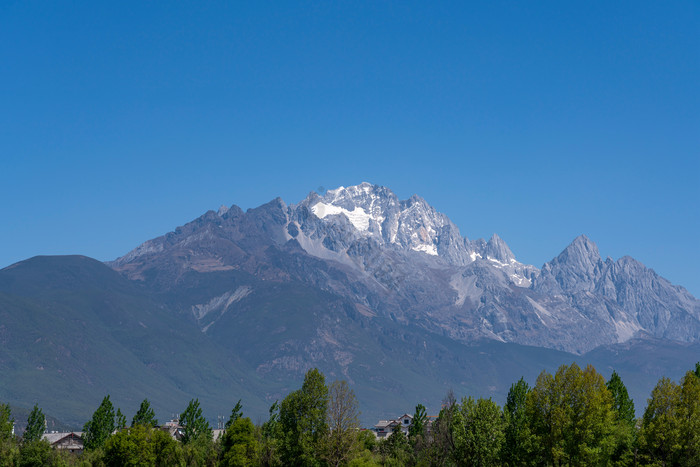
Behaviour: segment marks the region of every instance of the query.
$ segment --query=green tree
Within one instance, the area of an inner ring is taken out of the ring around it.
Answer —
[[[612,396],[613,400],[613,409],[616,415],[616,419],[629,425],[634,426],[636,421],[635,414],[635,409],[633,400],[629,397],[627,389],[622,380],[614,370],[610,379],[606,384],[606,385]]]
[[[45,430],[45,416],[36,403],[28,416],[27,425],[23,437],[23,442],[27,443],[41,439],[42,435]]]
[[[640,452],[646,462],[656,465],[680,465],[682,450],[682,433],[679,415],[681,392],[681,387],[667,378],[662,378],[653,389],[643,416],[642,425],[639,435]]]
[[[479,399],[475,401],[470,397],[462,400],[461,407],[455,412],[453,420],[453,434],[455,446],[453,455],[458,465],[465,465],[482,467],[497,464],[501,452],[501,448],[505,437],[504,432],[505,424],[500,407],[490,399]]]
[[[329,427],[325,449],[325,458],[329,465],[334,466],[344,465],[357,454],[358,443],[357,434],[360,427],[358,402],[353,391],[346,381],[336,381],[329,386],[328,395],[327,426]]]
[[[626,387],[617,373],[613,371],[610,380],[605,384],[613,397],[613,408],[616,423],[614,427],[614,431],[612,436],[615,442],[614,448],[610,460],[611,464],[620,466],[631,465],[634,461],[634,455],[636,432],[635,425],[636,421],[634,404],[627,391]]]
[[[9,404],[0,403],[0,441],[9,440],[13,437],[12,433],[14,424],[14,419],[11,415],[11,410]]]
[[[144,399],[141,404],[137,412],[134,416],[132,420],[131,425],[133,427],[136,425],[143,425],[152,427],[156,427],[158,424],[154,411],[151,407],[148,399]]]
[[[502,460],[505,465],[512,466],[517,466],[530,465],[532,459],[533,441],[526,410],[527,399],[530,389],[526,381],[521,377],[519,381],[511,385],[503,411],[506,424],[504,432],[504,442],[502,450]]]
[[[182,449],[184,464],[187,466],[205,466],[207,467],[216,465],[220,456],[220,442],[213,443],[211,438],[207,438],[206,436],[197,436],[186,444],[182,445]]]
[[[412,465],[414,461],[412,454],[412,449],[405,434],[401,431],[401,425],[396,425],[392,430],[392,434],[387,437],[384,441],[380,442],[379,449],[382,459],[383,466],[405,466]]]
[[[306,373],[302,388],[289,394],[282,402],[280,406],[279,424],[283,439],[280,448],[280,458],[285,465],[315,466],[320,464],[323,451],[323,441],[328,430],[326,418],[328,403],[328,389],[325,384],[325,377],[319,370],[314,368]]]
[[[259,445],[255,435],[255,428],[250,419],[246,418],[238,418],[231,424],[227,427],[222,440],[222,460],[220,465],[234,467],[244,467],[256,465]]]
[[[154,429],[146,424],[137,423],[134,427],[120,431],[106,441],[102,460],[107,467],[128,466],[138,467],[155,466],[172,466],[181,464],[183,460],[176,441],[171,438],[167,433],[160,430]]]
[[[13,431],[14,419],[12,418],[9,404],[0,403],[0,467],[14,467],[19,454],[18,446],[11,431]]]
[[[415,408],[415,410],[409,430],[408,435],[409,435],[409,439],[414,440],[425,435],[425,425],[427,420],[426,409],[422,404],[418,404]]]
[[[107,395],[93,415],[90,421],[85,424],[83,430],[83,437],[84,447],[86,451],[93,450],[103,446],[108,437],[115,431],[115,415],[113,406],[110,400],[110,396]]]
[[[612,409],[612,397],[605,384],[604,378],[589,364],[583,372],[574,362],[571,366],[562,365],[553,377],[545,371],[541,373],[535,385],[528,395],[527,412],[536,441],[535,448],[539,457],[534,461],[556,465],[566,463],[574,465],[581,464],[607,464],[614,448],[614,439],[613,435],[615,415]]]
[[[61,456],[59,452],[55,451],[47,441],[39,439],[34,439],[23,443],[20,452],[19,458],[17,463],[17,467],[61,467],[68,465]]]
[[[126,418],[122,413],[120,409],[118,407],[115,417],[115,429],[120,430],[124,429],[126,426],[127,422]]]
[[[689,371],[684,377],[681,382],[679,413],[679,417],[681,421],[681,438],[683,442],[682,464],[689,466],[696,466],[700,465],[700,378],[696,376],[695,372]]]
[[[452,390],[449,390],[442,402],[442,407],[437,419],[431,426],[431,440],[422,456],[429,465],[448,465],[451,461],[455,447],[452,428],[455,415],[459,408]]]
[[[282,435],[279,420],[279,405],[276,400],[269,409],[269,417],[267,421],[262,424],[260,431],[260,444],[259,459],[262,466],[278,466],[282,465],[280,457],[280,444]]]
[[[226,429],[230,426],[237,420],[242,417],[242,408],[241,401],[240,398],[232,410],[231,415],[228,421],[226,422],[225,427]]]
[[[201,437],[211,441],[213,436],[212,430],[209,424],[203,416],[198,399],[192,399],[185,410],[180,416],[179,422],[183,429],[183,435],[181,439],[182,443],[185,444],[191,443],[194,439]]]

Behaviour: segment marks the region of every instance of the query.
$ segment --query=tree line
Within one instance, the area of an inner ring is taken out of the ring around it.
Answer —
[[[346,381],[335,381],[327,386],[323,374],[317,369],[308,370],[301,388],[270,407],[268,420],[257,426],[244,415],[240,400],[232,410],[222,435],[216,441],[197,399],[192,399],[180,416],[181,437],[177,440],[160,428],[148,400],[144,400],[129,424],[119,408],[115,409],[107,395],[83,429],[84,453],[78,456],[55,450],[43,438],[44,415],[36,404],[29,416],[26,430],[21,438],[12,437],[12,420],[9,405],[0,403],[0,466],[310,466],[618,466],[700,466],[700,362],[677,383],[663,377],[653,389],[642,418],[636,420],[634,405],[621,378],[614,371],[608,382],[590,365],[582,369],[575,364],[561,366],[553,375],[543,370],[532,388],[522,378],[511,386],[504,406],[500,407],[492,399],[465,397],[458,401],[451,391],[445,396],[438,418],[428,419],[424,405],[417,405],[406,437],[398,425],[386,439],[377,440],[372,431],[360,429],[358,401]]]

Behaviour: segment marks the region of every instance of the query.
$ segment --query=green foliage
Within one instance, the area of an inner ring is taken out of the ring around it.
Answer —
[[[186,444],[182,445],[182,453],[185,466],[200,466],[204,467],[215,466],[218,461],[220,444],[212,442],[212,439],[206,436],[197,436]]]
[[[409,435],[409,439],[413,440],[420,436],[422,438],[425,434],[425,426],[427,418],[426,412],[426,408],[422,404],[418,404],[415,408],[415,410],[409,430],[408,435]]]
[[[11,414],[10,404],[0,403],[0,467],[14,467],[16,461],[19,455],[19,450],[15,439],[12,433],[14,421]]]
[[[367,450],[371,452],[377,448],[377,440],[376,436],[372,431],[368,430],[361,430],[357,432],[357,440],[360,450]]]
[[[362,451],[355,457],[348,462],[348,467],[378,467],[382,465],[380,462],[382,460],[379,458],[369,450],[366,449]]]
[[[91,420],[84,425],[83,432],[83,437],[84,447],[86,451],[93,450],[102,446],[115,429],[115,415],[113,406],[110,400],[110,396],[108,394],[103,400],[101,404],[94,413]]]
[[[391,434],[385,440],[380,442],[379,451],[382,457],[382,464],[386,466],[404,466],[413,464],[413,460],[412,449],[405,434],[401,430],[401,425],[396,425],[393,429]]]
[[[662,378],[653,390],[644,413],[642,427],[639,434],[640,451],[644,459],[651,464],[664,464],[673,465],[679,463],[681,452],[681,430],[679,416],[681,387],[667,378]]]
[[[617,373],[613,371],[610,380],[605,384],[613,397],[613,408],[616,423],[612,437],[615,443],[610,459],[611,464],[618,465],[631,465],[634,460],[633,449],[636,436],[636,431],[635,426],[636,420],[634,403],[628,394],[626,387]]]
[[[12,433],[14,422],[14,420],[11,415],[11,410],[9,404],[0,403],[0,441],[11,440],[12,438]]]
[[[700,362],[697,362],[695,366],[694,375],[699,378],[700,378]]]
[[[514,466],[529,465],[532,459],[533,441],[533,437],[530,430],[530,425],[526,411],[527,399],[530,389],[526,381],[521,377],[519,381],[511,385],[504,408],[505,427],[504,434],[504,442],[502,450],[502,460],[505,465]]]
[[[693,466],[700,465],[700,379],[696,376],[694,371],[688,371],[679,385],[666,378],[662,379],[653,390],[644,414],[643,422],[639,435],[640,451],[644,460],[650,464],[667,465],[682,465]]]
[[[272,405],[269,410],[269,417],[268,421],[264,422],[261,428],[262,435],[266,438],[275,438],[279,437],[279,431],[280,427],[279,422],[279,412],[280,406],[277,400]]]
[[[682,421],[681,426],[681,438],[683,441],[683,464],[696,466],[700,465],[700,378],[697,377],[694,372],[689,371],[682,380],[681,388],[679,414]]]
[[[106,466],[110,467],[125,466],[174,466],[183,464],[182,454],[176,441],[171,438],[169,434],[161,430],[156,429],[144,424],[137,424],[133,427],[120,431],[108,439],[104,446],[104,453],[102,459]]]
[[[120,409],[118,407],[115,417],[115,427],[117,430],[121,430],[125,428],[127,422],[126,418],[122,413]]]
[[[454,449],[454,443],[452,427],[456,412],[460,409],[456,401],[452,390],[449,390],[442,402],[442,408],[437,419],[433,424],[431,428],[432,441],[421,457],[430,465],[447,465],[451,461]]]
[[[201,408],[198,399],[192,399],[185,410],[180,416],[179,422],[183,429],[183,435],[181,440],[184,445],[188,444],[197,438],[203,437],[211,441],[213,436],[212,430],[209,424],[203,416]]]
[[[608,461],[614,446],[613,434],[615,415],[612,409],[612,397],[606,386],[603,378],[590,364],[583,372],[575,363],[570,366],[563,365],[559,368],[554,377],[546,372],[542,372],[538,378],[535,386],[528,395],[527,406],[527,415],[531,422],[532,430],[536,438],[535,453],[538,461],[556,465],[561,463],[578,464],[604,464]]]
[[[325,385],[325,378],[319,370],[314,368],[306,373],[302,388],[289,394],[282,402],[280,409],[279,421],[282,438],[280,449],[280,458],[285,465],[292,465],[313,466],[320,465],[323,452],[323,442],[328,431],[327,420],[326,420],[328,404],[328,389]]]
[[[269,419],[261,425],[260,434],[260,444],[259,459],[262,466],[277,466],[282,465],[280,457],[280,446],[282,435],[279,420],[279,405],[276,400],[269,409]]]
[[[463,399],[461,405],[454,415],[452,428],[455,448],[453,452],[453,456],[458,465],[489,466],[496,464],[499,458],[502,445],[505,437],[504,433],[505,423],[500,407],[490,399],[479,399],[475,402],[473,398],[469,397]]]
[[[358,402],[353,390],[349,386],[347,382],[335,380],[330,386],[328,392],[327,426],[329,430],[325,442],[324,457],[328,464],[332,466],[343,465],[357,454],[358,442],[357,433],[360,427]]]
[[[150,407],[150,403],[148,399],[144,399],[141,404],[137,412],[132,419],[131,426],[140,425],[155,427],[159,424],[155,416],[154,410]]]
[[[41,409],[35,404],[27,420],[27,426],[23,435],[23,442],[27,443],[41,439],[42,435],[45,430],[45,417]]]
[[[259,447],[258,441],[255,435],[255,428],[250,419],[246,418],[238,418],[231,424],[227,427],[222,440],[222,460],[220,465],[234,467],[246,467],[255,465],[257,460]]]
[[[225,427],[226,429],[234,423],[234,422],[242,417],[242,408],[241,401],[240,398],[232,410],[231,415],[228,421],[226,422]]]
[[[607,387],[613,398],[613,410],[615,411],[617,420],[624,422],[631,426],[634,426],[636,420],[635,415],[635,409],[633,400],[629,397],[627,389],[622,380],[614,370],[610,379],[606,384]]]
[[[17,467],[60,467],[69,465],[60,455],[60,453],[56,452],[46,440],[34,439],[23,444],[20,450],[19,458],[17,463]]]

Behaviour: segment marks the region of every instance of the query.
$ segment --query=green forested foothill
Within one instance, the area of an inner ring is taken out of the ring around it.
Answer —
[[[700,363],[677,383],[663,377],[652,391],[642,418],[634,419],[634,405],[620,376],[615,371],[607,382],[591,365],[583,369],[575,364],[561,366],[553,375],[543,370],[531,388],[522,378],[512,385],[503,409],[492,400],[467,396],[458,401],[450,390],[437,417],[428,417],[424,405],[418,404],[406,435],[398,424],[386,439],[377,439],[372,431],[360,429],[358,401],[346,381],[335,381],[328,385],[319,369],[308,370],[301,388],[270,407],[268,420],[256,426],[243,412],[241,401],[236,404],[221,436],[214,440],[210,425],[203,417],[198,398],[191,400],[179,418],[181,435],[177,440],[166,431],[159,429],[148,400],[144,400],[130,427],[126,427],[125,418],[106,396],[84,428],[85,452],[78,456],[55,450],[38,436],[45,416],[36,404],[30,414],[25,435],[19,439],[12,434],[13,420],[9,405],[0,403],[0,466],[298,466],[302,467],[353,466],[700,466]]]

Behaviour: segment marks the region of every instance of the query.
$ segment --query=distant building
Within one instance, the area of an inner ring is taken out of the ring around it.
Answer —
[[[413,417],[407,413],[395,419],[387,420],[379,420],[372,430],[378,439],[383,439],[389,436],[393,431],[396,426],[399,426],[401,431],[404,435],[408,436],[410,426],[412,425]],[[437,416],[427,415],[425,422],[425,428],[426,432],[430,432],[433,424],[437,419]]]
[[[83,437],[82,439],[83,432],[55,432],[51,433],[47,433],[43,434],[42,439],[48,441],[53,448],[56,449],[65,450],[69,452],[78,454],[82,453],[84,448],[83,443]]]
[[[175,418],[157,428],[166,432],[175,440],[181,440],[183,436],[184,432],[184,428],[179,424],[179,420]],[[212,429],[213,440],[216,441],[221,437],[225,431],[225,429]]]
[[[406,435],[408,435],[409,427],[411,426],[413,417],[407,413],[395,419],[389,420],[379,420],[377,424],[374,427],[374,431],[377,438],[383,439],[391,434],[396,426],[400,426],[400,430]]]

